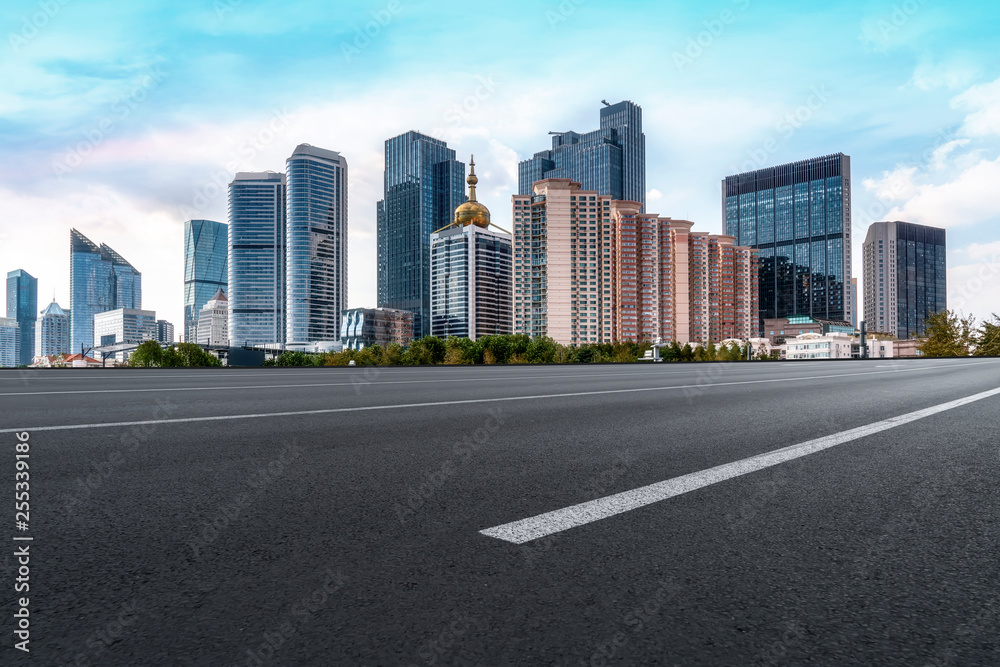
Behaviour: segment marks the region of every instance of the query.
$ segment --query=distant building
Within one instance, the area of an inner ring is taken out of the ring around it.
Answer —
[[[841,321],[821,320],[806,316],[800,317],[774,318],[764,320],[764,336],[774,344],[780,339],[789,339],[807,333],[814,333],[822,335],[833,333],[841,333],[853,336],[856,330],[850,323]]]
[[[157,339],[156,318],[155,311],[151,311],[136,309],[117,309],[100,313],[94,315],[94,335],[98,346],[105,347],[120,345],[138,345],[146,341]],[[131,354],[131,350],[114,353],[113,357],[117,362],[122,362]]]
[[[373,345],[384,347],[394,343],[406,347],[414,340],[413,327],[413,313],[407,310],[363,308],[347,309],[342,313],[342,322],[341,339],[344,349],[360,350]]]
[[[205,305],[200,312],[198,322],[198,330],[196,342],[200,345],[215,346],[229,346],[229,338],[228,324],[229,318],[229,303],[225,294],[220,288]]]
[[[693,223],[641,212],[639,202],[617,201],[580,188],[580,184],[563,179],[536,182],[532,197],[514,196],[514,330],[534,338],[548,337],[567,345],[602,342],[662,340],[695,343],[753,337],[757,331],[757,258],[753,249],[736,246],[733,238],[692,231]]]
[[[341,311],[347,307],[348,255],[348,167],[346,159],[336,152],[301,143],[286,162],[287,178],[286,299],[286,343],[291,346],[320,342],[335,342],[339,340]]]
[[[469,200],[457,207],[453,223],[431,235],[431,334],[439,338],[466,337],[474,340],[487,335],[508,335],[513,333],[512,282],[512,236],[504,231],[490,229],[491,217],[489,210],[476,199],[477,179],[474,158],[470,163]]]
[[[573,131],[552,133],[552,149],[540,152],[519,164],[519,196],[531,196],[534,183],[548,179],[567,179],[581,184],[581,188],[615,200],[634,201],[644,208],[646,195],[645,178],[645,137],[642,127],[642,108],[629,101],[623,101],[613,105],[606,104],[600,111],[600,130],[582,134]]]
[[[156,341],[162,344],[167,345],[177,342],[175,335],[175,328],[173,324],[165,320],[156,320]]]
[[[947,310],[947,289],[946,230],[899,221],[874,223],[870,226],[863,247],[863,271],[865,291],[865,319],[868,330],[893,334],[900,340],[923,337],[926,332],[925,321],[930,315]]]
[[[855,348],[858,344],[853,336],[845,333],[831,333],[826,335],[815,333],[806,333],[787,340],[785,358],[789,360],[814,360],[847,359],[853,358]]]
[[[51,356],[71,353],[70,340],[70,314],[53,301],[41,314],[40,318],[36,323],[36,333],[35,348],[36,356]]]
[[[760,323],[768,319],[809,316],[819,319],[853,322],[855,305],[851,300],[850,283],[852,276],[851,251],[851,173],[849,156],[840,153],[726,177],[722,184],[722,209],[725,233],[735,237],[737,244],[759,249],[759,293]]]
[[[119,254],[105,244],[98,246],[73,228],[71,232],[70,278],[71,352],[80,353],[82,348],[88,348],[100,342],[95,340],[94,319],[96,314],[118,309],[141,309],[141,274]]]
[[[455,152],[443,141],[412,131],[385,141],[384,198],[377,205],[378,298],[377,305],[381,308],[409,310],[414,313],[413,325],[415,339],[431,335],[431,233],[449,224],[456,208],[466,200],[464,192],[465,165],[457,160]]]
[[[8,318],[16,319],[19,325],[19,365],[29,365],[35,353],[35,324],[37,316],[37,279],[23,270],[17,270],[7,273],[7,280],[6,313]]]
[[[184,341],[194,342],[197,334],[197,323],[200,310],[218,289],[228,290],[228,225],[210,220],[189,220],[184,223],[184,259],[185,263],[184,284]],[[174,342],[172,335],[171,340],[165,342]]]
[[[286,175],[272,172],[239,172],[229,186],[228,274],[230,318],[229,333],[234,346],[248,346],[282,343],[285,339],[285,297]]]
[[[65,355],[44,355],[36,356],[31,366],[33,368],[71,368],[102,367],[104,363],[90,357],[85,357],[79,354]]]
[[[851,302],[854,306],[851,311],[852,315],[851,325],[858,330],[858,320],[860,308],[860,303],[858,299],[859,294],[858,289],[858,278],[851,278]]]
[[[16,367],[20,365],[20,332],[17,320],[13,318],[0,318],[0,367]]]

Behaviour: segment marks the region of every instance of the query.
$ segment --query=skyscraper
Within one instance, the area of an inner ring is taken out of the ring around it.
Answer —
[[[70,297],[71,301],[71,352],[79,354],[82,348],[94,346],[94,316],[99,313],[122,308],[141,309],[141,274],[119,254],[105,244],[98,246],[76,230],[71,229]]]
[[[17,270],[7,273],[7,288],[6,313],[7,317],[17,320],[19,327],[19,365],[30,365],[35,354],[35,324],[37,316],[37,279],[33,277],[24,270]]]
[[[228,298],[220,288],[205,305],[199,313],[197,338],[196,342],[200,345],[215,346],[228,346],[229,342],[228,328],[229,310]]]
[[[873,223],[869,228],[863,246],[863,272],[865,297],[864,310],[867,330],[891,334],[902,340],[926,335],[925,321],[928,316],[947,309],[946,250],[946,231],[939,228],[898,221]]]
[[[336,152],[301,143],[287,160],[286,276],[286,340],[289,345],[340,340],[341,313],[347,306],[348,191],[348,166],[345,158]]]
[[[412,131],[385,141],[384,199],[377,204],[378,266],[378,307],[408,310],[414,313],[413,334],[416,339],[431,334],[430,238],[432,232],[449,224],[456,208],[466,200],[464,192],[465,165],[456,160],[455,152],[443,141]]]
[[[70,332],[70,314],[63,310],[54,300],[42,313],[36,324],[35,356],[54,356],[71,353]]]
[[[234,347],[284,343],[285,337],[285,289],[286,175],[273,172],[240,172],[229,185],[228,274],[230,316],[229,335]]]
[[[624,101],[613,105],[606,104],[600,111],[600,129],[589,133],[581,134],[572,131],[553,133],[551,149],[540,152],[519,164],[519,195],[531,195],[533,183],[546,179],[567,179],[580,183],[583,190],[593,191],[616,200],[634,201],[645,207],[645,136],[642,129],[642,108],[629,101]]]
[[[218,290],[228,290],[228,228],[226,224],[207,220],[189,220],[184,223],[185,252],[184,299],[184,341],[194,342],[197,334],[197,323],[200,310]]]
[[[0,318],[0,367],[16,367],[20,365],[20,334],[19,325],[16,319],[12,318]]]
[[[162,344],[166,344],[168,345],[177,342],[175,336],[175,328],[173,324],[168,321],[160,319],[156,321],[156,341]]]
[[[817,319],[850,322],[854,306],[849,288],[852,275],[851,250],[851,182],[850,157],[840,153],[726,177],[722,184],[722,205],[725,233],[737,238],[737,244],[757,248],[759,252],[759,303],[761,328],[765,319],[810,316]]]
[[[453,223],[431,235],[432,335],[443,338],[466,337],[475,340],[483,336],[513,333],[512,312],[512,236],[504,231],[490,229],[491,215],[487,207],[477,201],[474,158],[470,163],[469,200],[456,209]]]

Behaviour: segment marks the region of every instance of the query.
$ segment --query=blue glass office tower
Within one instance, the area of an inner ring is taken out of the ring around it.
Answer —
[[[430,237],[433,232],[450,224],[456,208],[467,200],[464,190],[465,164],[456,160],[455,152],[443,141],[412,131],[385,141],[384,199],[377,204],[378,284],[378,307],[407,310],[413,313],[413,337],[420,338],[431,335],[431,248]]]
[[[119,254],[105,244],[98,246],[73,228],[71,234],[70,298],[71,306],[71,353],[81,353],[81,348],[88,348],[94,345],[94,314],[122,308],[141,309],[141,274]]]
[[[853,315],[850,286],[852,275],[851,252],[850,157],[840,153],[726,177],[722,184],[724,233],[738,238],[736,244],[759,249],[759,306],[762,332],[764,319],[809,316],[818,319],[851,322]]]
[[[642,108],[629,100],[612,105],[605,104],[600,113],[600,130],[582,134],[575,132],[552,133],[552,149],[540,152],[519,164],[519,195],[533,195],[532,183],[548,178],[562,178],[581,183],[582,189],[620,200],[635,201],[645,206],[645,136],[642,130]]]
[[[185,248],[184,255],[185,266],[184,283],[184,341],[191,342],[196,341],[198,316],[200,311],[219,289],[228,292],[228,228],[226,224],[207,220],[190,220],[185,222],[184,229]]]
[[[35,325],[37,317],[37,279],[21,269],[7,273],[6,317],[17,320],[19,328],[19,365],[30,365],[35,354]]]
[[[284,310],[286,208],[286,175],[273,172],[239,172],[229,186],[228,239],[229,335],[232,346],[279,345],[284,342],[285,327]]]
[[[342,312],[347,306],[348,192],[348,166],[345,158],[336,152],[300,144],[286,162],[288,190],[286,232],[286,343],[291,345],[340,340]]]

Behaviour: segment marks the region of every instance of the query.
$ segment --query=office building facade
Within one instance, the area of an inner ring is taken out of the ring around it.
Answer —
[[[228,290],[228,225],[210,220],[189,220],[184,223],[185,261],[184,286],[184,341],[193,342],[196,338],[198,317],[201,309],[218,290]]]
[[[229,305],[227,297],[222,290],[218,290],[202,309],[199,314],[198,325],[198,330],[196,342],[200,345],[211,346],[229,346],[229,340],[228,324],[229,318]]]
[[[865,297],[865,319],[868,330],[891,334],[902,340],[924,337],[926,330],[925,321],[930,315],[947,310],[947,291],[946,230],[938,228],[906,222],[876,222],[869,227],[863,247],[863,270]]]
[[[406,347],[413,341],[413,312],[405,310],[374,308],[356,308],[343,311],[342,319],[341,341],[345,349],[360,350],[377,344],[384,348],[393,343]]]
[[[689,343],[753,338],[757,330],[757,258],[754,249],[734,245],[735,238],[691,231],[694,223],[643,213],[638,202],[617,201],[582,189],[579,183],[553,178],[536,184],[533,197],[514,196],[514,331],[571,345],[600,342],[665,340]]]
[[[291,345],[340,340],[340,315],[347,304],[348,196],[348,166],[345,158],[336,152],[300,144],[286,162],[288,185],[286,251],[286,343]]]
[[[137,309],[122,308],[94,314],[94,329],[95,343],[101,347],[107,347],[119,345],[136,346],[146,341],[155,340],[157,335],[155,311]],[[112,358],[121,363],[130,355],[132,350],[123,350],[114,353]]]
[[[385,141],[384,199],[377,203],[378,293],[378,307],[407,310],[413,313],[414,337],[421,338],[431,334],[431,248],[430,237],[433,232],[448,225],[456,208],[467,199],[464,192],[465,165],[457,160],[455,152],[443,141],[412,131]]]
[[[229,185],[228,274],[230,318],[229,335],[234,346],[275,345],[285,341],[285,297],[286,175],[273,172],[240,172]]]
[[[156,341],[162,344],[167,345],[177,342],[175,335],[175,326],[171,323],[165,320],[157,320],[156,325]]]
[[[851,180],[850,157],[841,153],[727,177],[722,182],[722,204],[725,233],[736,238],[736,244],[759,249],[759,319],[761,330],[765,319],[806,316],[827,320],[852,322],[854,306],[850,288],[852,273],[851,250]]]
[[[534,183],[547,179],[567,179],[581,184],[582,189],[617,200],[636,201],[644,208],[646,195],[645,176],[645,138],[642,128],[642,108],[629,100],[612,105],[605,104],[600,113],[600,129],[589,133],[565,132],[553,133],[552,148],[538,153],[519,164],[519,195],[530,197]]]
[[[37,306],[37,279],[32,276],[24,270],[17,270],[7,273],[6,313],[8,318],[16,319],[18,323],[20,339],[19,346],[19,365],[30,365],[35,354],[35,328],[38,311]]]
[[[21,340],[19,322],[14,318],[0,318],[0,367],[12,368],[20,365],[20,342]]]
[[[41,312],[41,316],[36,323],[35,356],[54,356],[71,353],[70,330],[70,314],[61,308],[54,300]]]
[[[94,333],[94,318],[97,314],[118,309],[141,309],[141,274],[119,254],[105,244],[97,245],[73,228],[71,232],[70,289],[71,353],[81,353],[81,349],[100,344]]]

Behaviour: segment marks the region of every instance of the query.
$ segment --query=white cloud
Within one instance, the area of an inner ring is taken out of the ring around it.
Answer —
[[[973,86],[953,99],[951,104],[954,109],[969,111],[961,130],[961,134],[972,137],[985,137],[993,135],[1000,135],[1000,78],[990,83]]]
[[[658,189],[654,188],[654,189],[648,191],[646,197],[648,203],[656,202],[663,198],[663,193]]]

